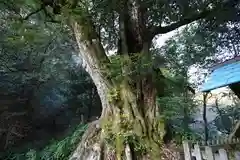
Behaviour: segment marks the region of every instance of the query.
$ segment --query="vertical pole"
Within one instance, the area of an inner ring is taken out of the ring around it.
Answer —
[[[191,152],[190,143],[187,141],[183,141],[184,157],[184,159],[187,160],[191,160],[192,159],[191,156]]]
[[[228,160],[228,156],[226,150],[224,149],[219,149],[220,159],[221,160]]]
[[[198,144],[195,144],[194,147],[195,154],[196,160],[202,160],[202,156],[200,148]]]
[[[207,101],[207,97],[209,92],[207,92],[203,94],[203,115],[204,127],[205,141],[205,145],[207,145],[208,137],[208,131],[207,122],[206,113]]]
[[[211,147],[207,146],[205,146],[205,152],[207,160],[215,160],[213,152]]]

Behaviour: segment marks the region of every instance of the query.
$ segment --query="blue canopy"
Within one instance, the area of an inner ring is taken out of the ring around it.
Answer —
[[[215,68],[206,80],[206,81],[201,88],[201,92],[205,92],[222,87],[223,87],[227,86],[231,84],[240,82],[240,60],[238,59],[236,60],[235,60],[230,63],[229,62],[225,64],[224,63],[219,66],[216,66]]]

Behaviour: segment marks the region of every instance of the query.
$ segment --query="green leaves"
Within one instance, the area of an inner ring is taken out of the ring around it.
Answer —
[[[29,7],[30,7],[34,9],[38,9],[39,6],[40,8],[40,1],[36,0],[22,0],[24,4],[25,4]]]
[[[52,140],[52,142],[40,151],[39,150],[29,149],[26,153],[16,154],[16,153],[7,158],[11,159],[28,160],[47,160],[56,159],[67,160],[74,149],[75,149],[87,127],[87,125],[79,125],[75,130],[75,131],[70,134],[65,138],[59,141],[60,140]]]

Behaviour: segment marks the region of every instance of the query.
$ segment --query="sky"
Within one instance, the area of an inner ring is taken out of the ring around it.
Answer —
[[[176,30],[166,33],[167,34],[160,35],[156,38],[157,46],[160,47],[164,45],[167,40],[173,37],[177,34],[177,32],[181,31],[185,26],[183,26],[181,27]],[[190,83],[194,83],[194,82],[198,81],[198,77],[201,76],[201,72],[205,72],[200,69],[193,66],[189,69]],[[212,91],[212,93],[217,94],[221,92],[223,92],[227,90],[227,87],[221,87],[223,88],[216,89]],[[197,90],[198,90],[202,87],[200,86],[199,85]]]
[[[229,91],[227,87],[223,87],[211,91],[211,92],[214,96],[208,100],[207,105],[207,121],[210,122],[215,118],[217,114],[212,110],[212,105],[216,104],[215,103],[215,97],[221,97],[220,93],[227,92]],[[177,34],[177,32],[182,30],[185,27],[182,27],[177,30],[172,31],[166,34],[158,36],[156,40],[158,47],[160,47],[164,45],[166,41],[172,37]],[[198,81],[198,77],[201,76],[201,69],[195,67],[191,67],[189,70],[190,82],[191,83],[197,82]],[[202,105],[199,106],[199,112],[198,110],[195,114],[195,120],[200,120],[201,122],[203,115],[202,117],[203,109]],[[232,104],[232,100],[231,100],[227,97],[223,98],[219,101],[219,105],[221,106],[225,106],[227,104]],[[202,93],[198,90],[202,87],[201,86],[197,86],[199,87],[195,90],[197,91],[196,96],[195,95],[196,100],[202,100]]]

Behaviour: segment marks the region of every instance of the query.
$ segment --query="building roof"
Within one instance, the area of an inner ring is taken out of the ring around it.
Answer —
[[[204,92],[211,91],[211,90],[227,86],[231,84],[237,83],[240,82],[240,57],[237,57],[235,58],[222,63],[220,63],[216,65],[212,68],[212,73],[210,74],[201,88],[201,91]]]

